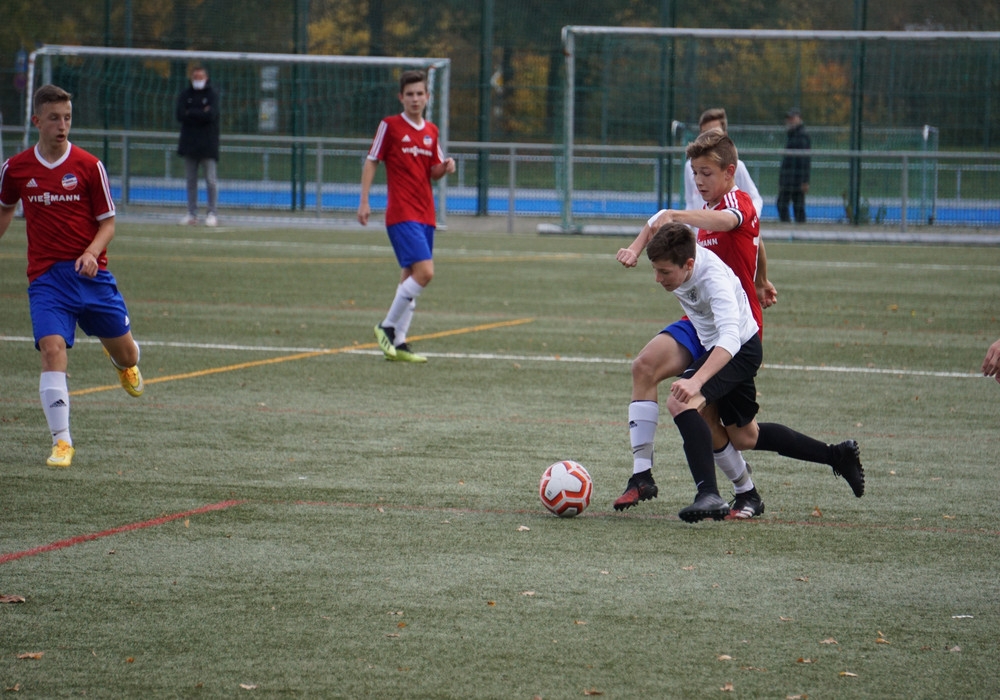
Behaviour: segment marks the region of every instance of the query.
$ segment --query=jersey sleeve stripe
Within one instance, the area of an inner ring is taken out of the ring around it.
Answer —
[[[3,189],[4,179],[8,169],[9,161],[4,161],[0,167],[0,193]],[[7,203],[0,200],[0,205],[7,207],[15,206],[17,203],[16,199],[14,203]]]
[[[379,125],[371,147],[368,154],[368,158],[372,160],[380,160],[379,156],[388,126],[385,120],[382,120]]]
[[[111,189],[107,172],[102,162],[98,159],[97,164],[98,171],[100,175],[102,189],[105,200],[105,210],[107,214],[115,214],[115,205],[111,193]]]

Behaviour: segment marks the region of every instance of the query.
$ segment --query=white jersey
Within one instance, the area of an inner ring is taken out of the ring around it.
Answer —
[[[719,345],[734,356],[747,341],[757,334],[759,329],[752,312],[749,301],[740,281],[730,267],[709,249],[697,245],[693,270],[690,278],[673,291],[694,327],[703,346],[709,350]]]
[[[759,218],[762,212],[763,200],[756,186],[743,163],[740,159],[735,170],[734,181],[736,186],[750,196]],[[696,186],[690,159],[685,162],[684,173],[685,210],[701,210],[704,206],[705,202]]]

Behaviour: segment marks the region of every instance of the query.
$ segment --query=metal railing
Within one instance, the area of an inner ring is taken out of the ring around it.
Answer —
[[[664,206],[682,207],[684,152],[682,147],[578,145],[574,147],[575,191],[564,191],[565,165],[560,145],[506,142],[451,142],[447,151],[457,162],[457,172],[437,185],[439,222],[445,224],[449,212],[474,214],[482,209],[478,200],[484,190],[479,187],[480,159],[488,153],[490,182],[486,212],[506,215],[508,230],[513,230],[515,216],[562,217],[564,202],[571,202],[573,219],[638,219]],[[872,151],[812,150],[812,185],[806,202],[811,221],[821,223],[896,225],[902,231],[913,225],[1000,226],[1000,153],[980,152]],[[356,210],[361,164],[370,145],[369,139],[325,137],[245,136],[223,136],[220,176],[221,207],[313,212],[317,218],[328,212]],[[145,205],[180,206],[179,194],[183,189],[183,170],[175,153],[177,136],[175,132],[77,130],[73,140],[105,160],[122,210]],[[774,207],[778,167],[784,150],[741,150],[741,157],[764,198],[763,221],[778,219]],[[842,195],[854,159],[861,161],[863,211],[850,212]],[[288,167],[293,147],[306,155],[298,174]],[[385,197],[384,184],[373,187],[373,196]],[[0,128],[0,134],[21,134],[21,128]]]

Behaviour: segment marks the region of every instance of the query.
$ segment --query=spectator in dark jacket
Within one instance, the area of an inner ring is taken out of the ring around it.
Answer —
[[[784,222],[789,222],[789,203],[793,205],[795,221],[799,223],[806,223],[805,196],[809,189],[811,162],[810,156],[786,154],[782,160],[779,172],[779,192],[777,200],[777,208],[780,220]],[[786,150],[810,150],[811,142],[803,123],[799,110],[793,107],[786,115],[786,125],[787,135]]]
[[[217,226],[217,163],[219,155],[219,95],[208,79],[207,69],[196,64],[190,71],[190,85],[177,96],[176,117],[181,124],[178,154],[184,158],[188,209],[187,214],[180,220],[183,225],[197,224],[198,171],[203,164],[207,189],[207,214],[205,220],[207,226]]]

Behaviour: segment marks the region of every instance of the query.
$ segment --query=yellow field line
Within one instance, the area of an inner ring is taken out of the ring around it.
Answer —
[[[378,348],[377,342],[322,350],[297,353],[290,355],[242,363],[143,380],[146,385],[175,381],[252,368],[328,355],[338,354],[355,350]],[[411,337],[413,341],[441,338],[516,326],[533,322],[534,318],[523,318],[437,332]],[[79,396],[117,389],[120,385],[116,384],[87,388],[70,392],[70,396]]]

